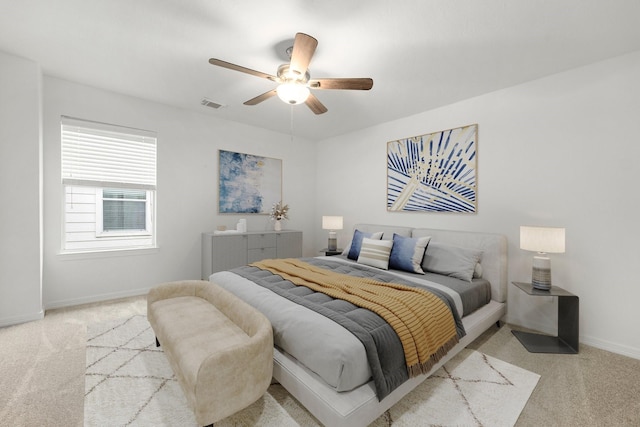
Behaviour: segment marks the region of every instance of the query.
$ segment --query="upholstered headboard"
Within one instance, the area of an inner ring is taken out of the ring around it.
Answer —
[[[416,237],[431,236],[431,241],[444,243],[464,248],[477,249],[482,251],[482,256],[480,260],[484,277],[491,283],[492,291],[492,299],[501,302],[505,302],[507,297],[507,241],[505,236],[499,234],[422,228],[368,224],[356,224],[353,228],[366,232],[375,232],[384,231],[383,239],[392,239],[394,233],[400,234],[404,236]]]

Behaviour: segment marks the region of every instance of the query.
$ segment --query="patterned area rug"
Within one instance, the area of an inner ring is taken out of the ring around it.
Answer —
[[[156,347],[154,334],[144,315],[92,325],[88,328],[86,377],[85,382],[85,426],[117,425],[122,426],[197,426],[195,419],[161,349]],[[539,380],[538,375],[475,351],[465,349],[372,424],[375,427],[390,426],[513,426]],[[318,421],[312,416],[278,384],[273,384],[260,400],[244,410],[216,424],[216,426],[319,426]]]

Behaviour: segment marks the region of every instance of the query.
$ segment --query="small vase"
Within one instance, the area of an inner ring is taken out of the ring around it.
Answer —
[[[276,231],[280,231],[282,230],[282,226],[281,222],[283,221],[279,220],[275,220],[274,225],[274,230]]]

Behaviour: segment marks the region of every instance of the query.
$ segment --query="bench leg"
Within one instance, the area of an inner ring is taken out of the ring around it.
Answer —
[[[156,347],[160,347],[160,344],[157,337],[155,337]]]

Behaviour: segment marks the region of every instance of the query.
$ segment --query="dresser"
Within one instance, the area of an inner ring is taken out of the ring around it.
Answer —
[[[302,256],[302,232],[293,230],[283,230],[279,231],[268,231],[237,233],[225,233],[217,234],[213,232],[202,233],[202,280],[207,280],[212,273],[231,269],[264,259],[273,258],[293,258]]]

